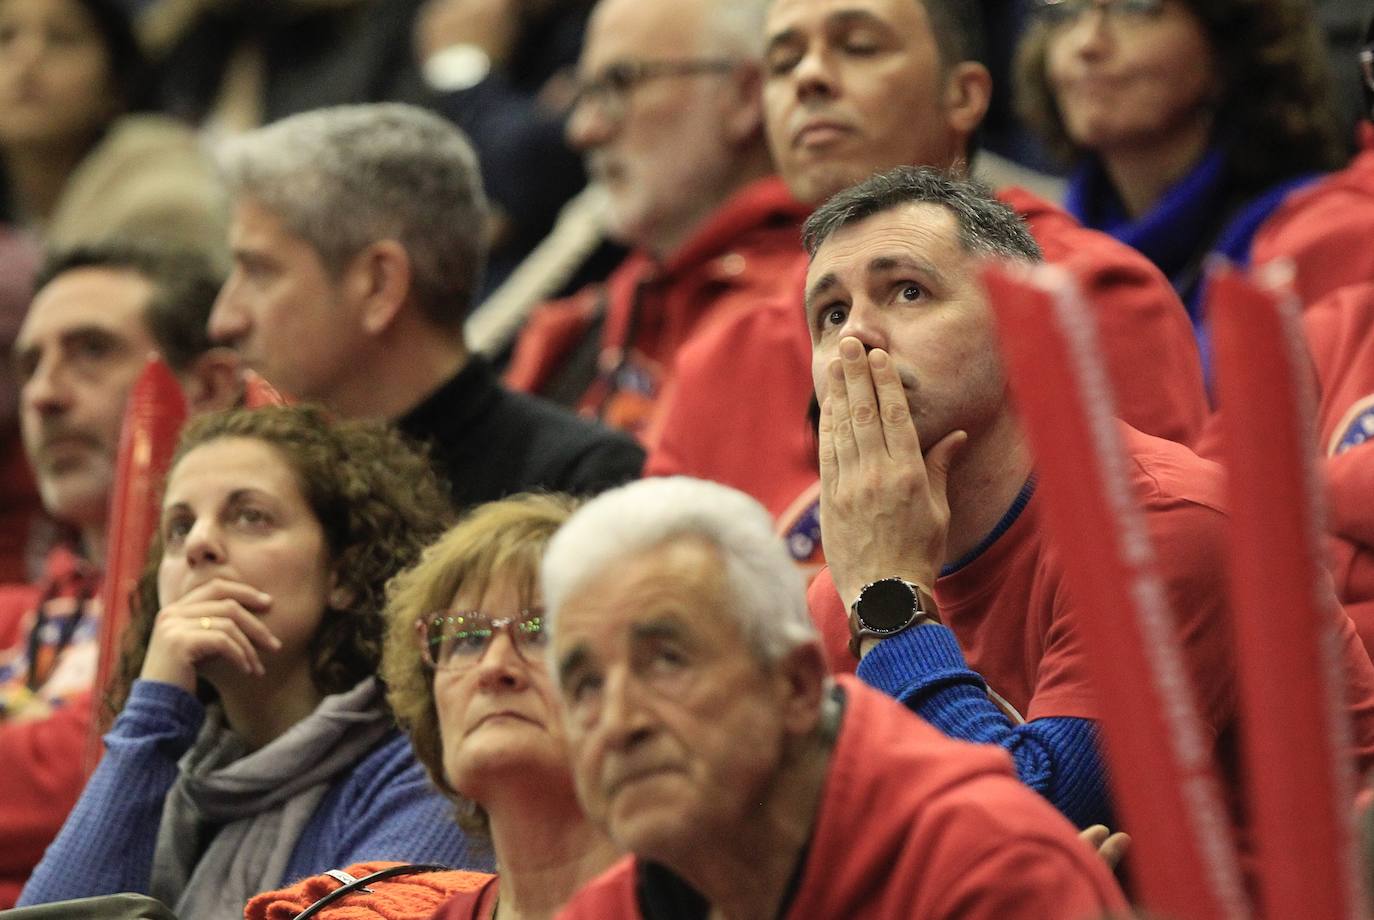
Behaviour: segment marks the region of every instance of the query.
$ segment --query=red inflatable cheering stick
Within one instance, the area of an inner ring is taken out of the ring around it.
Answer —
[[[129,599],[146,562],[149,545],[159,517],[158,501],[163,478],[168,468],[180,430],[188,414],[182,390],[168,366],[159,359],[150,360],[133,386],[126,408],[118,454],[114,486],[110,510],[105,573],[102,590],[102,613],[96,686],[97,698],[108,685],[130,614]],[[87,749],[86,772],[93,770],[100,752],[100,719],[94,719]]]
[[[1265,917],[1340,920],[1365,916],[1355,847],[1354,775],[1342,660],[1342,646],[1357,643],[1353,626],[1338,606],[1324,563],[1323,497],[1317,477],[1313,385],[1297,302],[1290,285],[1291,271],[1275,266],[1248,277],[1223,264],[1211,277],[1209,305],[1231,519],[1230,580],[1238,657],[1248,808],[1255,832],[1258,890]]]
[[[1225,806],[1214,771],[1213,758],[1144,519],[1136,505],[1095,321],[1069,270],[1055,266],[987,268],[983,279],[995,312],[1012,392],[1034,455],[1045,527],[1066,560],[1065,586],[1092,615],[1082,618],[1084,647],[1091,663],[1117,816],[1132,838],[1131,855],[1139,905],[1154,915],[1179,920],[1239,920],[1250,915]]]

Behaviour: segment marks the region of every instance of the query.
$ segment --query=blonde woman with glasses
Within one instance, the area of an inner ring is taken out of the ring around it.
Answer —
[[[551,918],[573,892],[611,864],[617,851],[585,818],[577,801],[569,765],[567,742],[555,703],[556,693],[544,662],[544,632],[537,572],[547,543],[571,512],[573,501],[559,496],[524,495],[479,507],[429,549],[417,566],[398,577],[390,587],[383,673],[391,705],[434,783],[457,804],[457,819],[471,837],[486,837],[493,851],[498,875],[479,890],[460,892],[438,910],[435,920],[541,920]]]

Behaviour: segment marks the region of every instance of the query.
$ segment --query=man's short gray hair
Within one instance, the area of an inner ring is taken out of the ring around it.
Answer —
[[[362,248],[388,238],[403,244],[411,264],[411,294],[424,315],[439,328],[459,331],[479,287],[487,256],[487,208],[476,155],[461,131],[438,116],[414,106],[389,103],[332,107],[294,115],[227,141],[217,157],[231,196],[257,201],[316,250],[327,270],[336,278]]]
[[[579,509],[555,535],[543,557],[541,583],[549,628],[556,634],[559,609],[570,594],[594,576],[605,576],[616,561],[647,551],[678,538],[699,538],[716,547],[722,560],[727,588],[733,601],[729,610],[737,618],[742,631],[762,661],[773,664],[793,649],[818,638],[807,609],[803,579],[764,508],[751,497],[723,485],[685,477],[647,478],[604,493]]]
[[[982,183],[928,167],[902,166],[879,174],[837,193],[816,209],[805,222],[802,229],[802,243],[811,257],[832,234],[844,227],[908,204],[928,203],[941,206],[952,212],[958,223],[960,245],[970,254],[1034,263],[1043,261],[1043,254],[1019,215],[995,197],[990,189]]]

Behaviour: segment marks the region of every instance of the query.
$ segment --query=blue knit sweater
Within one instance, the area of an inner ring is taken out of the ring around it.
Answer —
[[[953,632],[943,625],[925,624],[884,639],[859,662],[856,675],[866,683],[900,701],[951,738],[1001,746],[1010,753],[1020,779],[1050,801],[1079,828],[1097,823],[1114,824],[1096,723],[1085,718],[1047,717],[1016,725],[989,697],[985,680],[969,666]],[[1025,508],[1035,490],[1036,478],[1030,477],[1002,519],[976,547],[960,559],[944,567],[942,576],[970,564],[1008,530]]]
[[[20,906],[120,892],[148,893],[153,855],[165,799],[177,777],[179,759],[193,745],[206,714],[201,703],[183,689],[159,682],[135,681],[125,706],[105,739],[107,752],[61,831],[22,892]],[[455,867],[490,871],[490,861],[472,852],[453,819],[451,806],[430,784],[403,734],[392,732],[328,790],[297,841],[283,878],[264,880],[263,891],[282,886],[304,877],[365,860],[443,863]]]
[[[1010,753],[1019,777],[1051,802],[1078,828],[1097,823],[1113,825],[1104,764],[1098,747],[1098,730],[1093,720],[1052,716],[1016,726],[989,697],[983,679],[967,665],[951,629],[931,624],[910,629],[882,641],[860,663],[856,673],[866,683],[899,700],[945,734],[958,739],[1001,746]]]

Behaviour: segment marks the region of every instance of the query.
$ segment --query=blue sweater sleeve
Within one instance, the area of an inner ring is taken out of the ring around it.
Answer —
[[[1099,822],[1112,826],[1105,767],[1099,750],[1097,725],[1089,719],[1052,716],[1017,725],[989,698],[984,680],[968,666],[952,632],[944,626],[929,624],[906,630],[879,643],[858,665],[858,676],[870,685],[899,700],[945,734],[962,740],[999,745],[1009,751],[1021,780],[1042,794],[1079,828]]]
[[[397,732],[373,749],[343,781],[336,783],[326,795],[298,841],[281,883],[285,886],[305,877],[364,861],[385,860],[434,863],[478,871],[493,871],[492,859],[484,847],[472,845],[455,822],[454,806],[432,786],[405,736]]]
[[[177,776],[179,758],[192,746],[204,719],[204,708],[194,696],[179,688],[158,682],[135,681],[126,705],[105,737],[106,752],[62,829],[31,876],[20,897],[19,906],[121,892],[147,893],[154,848],[166,796]]]

